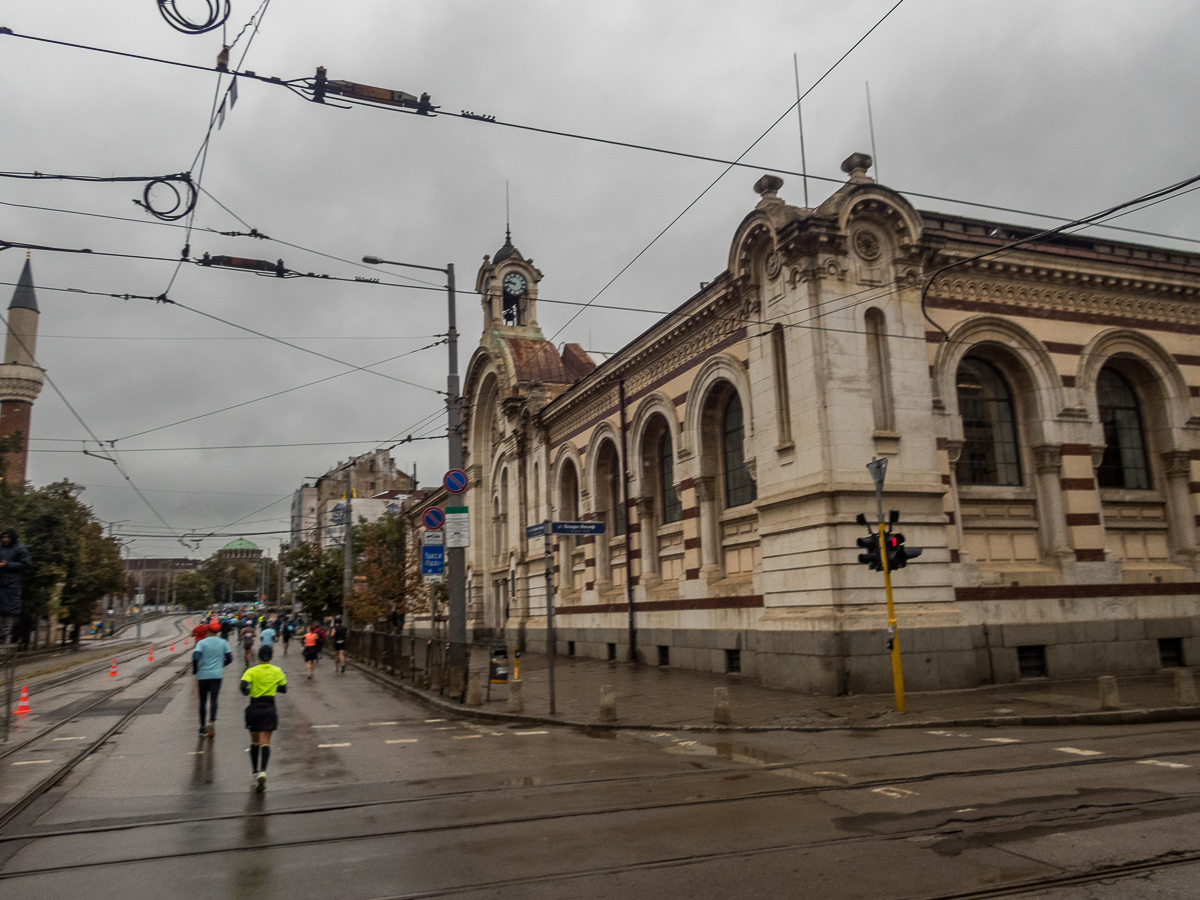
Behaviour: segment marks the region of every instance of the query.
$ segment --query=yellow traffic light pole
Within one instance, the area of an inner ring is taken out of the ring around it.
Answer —
[[[887,602],[889,643],[891,648],[891,660],[895,697],[896,711],[903,714],[906,710],[904,686],[900,651],[887,552],[885,524],[879,521],[879,536],[881,559],[884,576]]]

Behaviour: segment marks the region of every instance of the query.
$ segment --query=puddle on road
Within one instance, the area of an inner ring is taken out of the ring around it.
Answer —
[[[533,776],[526,776],[518,778],[512,779],[503,782],[507,786],[536,786],[544,783],[544,779]]]

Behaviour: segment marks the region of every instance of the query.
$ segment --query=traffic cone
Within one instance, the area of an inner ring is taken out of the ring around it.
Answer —
[[[175,650],[174,641],[172,640],[169,647],[169,652],[175,652]]]
[[[111,668],[109,674],[110,677],[115,677],[118,675],[117,668],[117,661],[113,658]]]
[[[148,662],[154,662],[154,651],[152,647],[151,646],[149,653]]]
[[[14,714],[19,715],[25,715],[30,713],[30,707],[28,701],[28,686],[23,686],[18,706]]]

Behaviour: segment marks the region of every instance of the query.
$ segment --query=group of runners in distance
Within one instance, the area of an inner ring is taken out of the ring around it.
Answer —
[[[286,616],[253,618],[227,615],[214,617],[194,627],[193,673],[197,679],[201,738],[214,739],[219,696],[224,668],[233,662],[232,640],[242,647],[244,670],[239,685],[242,694],[250,698],[244,714],[245,726],[250,733],[250,753],[254,791],[265,791],[272,733],[278,729],[278,712],[275,705],[275,695],[287,692],[287,679],[282,669],[272,663],[277,645],[283,644],[283,655],[287,655],[289,645],[299,626]],[[335,656],[335,673],[345,673],[345,652],[348,630],[338,617],[329,628],[316,621],[304,627],[301,636],[307,678],[311,680],[326,643],[331,641]],[[258,664],[251,665],[256,641]]]

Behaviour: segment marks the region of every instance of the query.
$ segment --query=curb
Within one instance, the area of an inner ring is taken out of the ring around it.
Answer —
[[[1131,725],[1200,720],[1200,705],[1173,707],[1019,716],[998,716],[952,719],[930,719],[872,724],[789,725],[660,725],[629,722],[607,723],[580,721],[554,717],[511,713],[473,708],[425,692],[357,661],[349,660],[350,665],[381,684],[400,691],[432,708],[462,717],[517,724],[551,725],[593,731],[641,730],[707,733],[758,733],[781,732],[813,733],[839,731],[878,731],[942,727],[1028,727],[1106,725]]]

